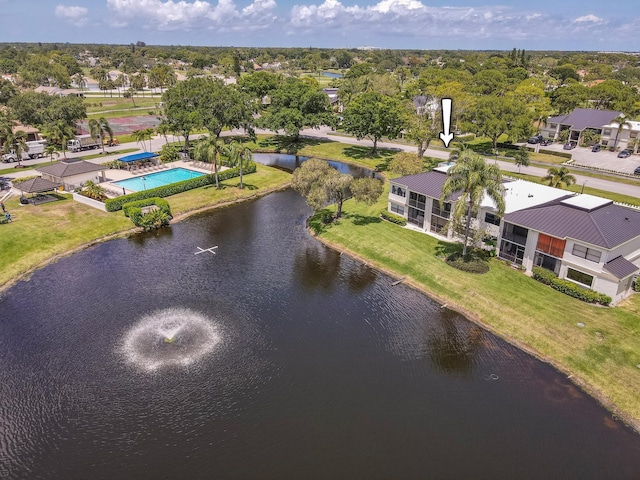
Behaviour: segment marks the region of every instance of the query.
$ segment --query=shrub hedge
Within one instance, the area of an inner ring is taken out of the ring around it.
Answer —
[[[466,259],[459,253],[454,253],[445,259],[447,264],[459,270],[470,273],[483,274],[489,271],[490,267],[487,261],[480,258],[468,255]]]
[[[568,280],[560,279],[551,271],[538,267],[534,267],[532,271],[534,279],[572,297],[579,299],[588,303],[598,303],[606,306],[610,305],[612,299],[608,296],[580,286]]]
[[[211,184],[215,184],[215,177],[211,174],[198,177],[169,185],[159,187],[113,198],[105,201],[105,207],[108,212],[112,212],[121,210],[124,204],[130,203],[135,201],[157,197],[166,197]],[[236,168],[221,171],[218,175],[219,180],[222,181],[239,176],[239,170]],[[256,169],[256,164],[252,163],[243,169],[243,174],[255,173]]]
[[[140,210],[144,207],[154,205],[158,206],[160,209],[170,216],[171,216],[171,212],[169,204],[167,201],[159,197],[152,197],[154,198],[145,199],[132,202],[123,205],[122,208],[123,212],[126,217],[130,217],[130,214],[133,209],[138,209]]]
[[[387,210],[383,209],[380,214],[380,215],[383,219],[401,226],[406,226],[407,222],[403,217],[387,211]]]
[[[640,277],[637,277],[634,283],[634,291],[639,292],[640,292]]]

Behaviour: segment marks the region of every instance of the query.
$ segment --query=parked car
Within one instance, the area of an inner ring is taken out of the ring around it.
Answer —
[[[601,149],[601,145],[597,143],[593,145],[591,151],[594,152],[599,152]]]
[[[570,150],[576,148],[578,142],[572,141],[569,142],[565,143],[563,147],[564,150]]]
[[[633,153],[629,150],[622,150],[622,151],[618,153],[617,157],[620,158],[627,158],[631,156],[632,154]]]
[[[640,166],[636,167],[633,173],[636,175],[640,175]]]
[[[534,144],[541,143],[543,139],[542,135],[537,135],[530,137],[527,141],[527,143],[532,144]]]
[[[540,141],[540,145],[545,146],[551,145],[553,142],[553,140],[551,139],[542,139],[544,140]]]

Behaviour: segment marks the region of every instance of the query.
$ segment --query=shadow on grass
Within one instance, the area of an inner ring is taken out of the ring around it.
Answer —
[[[380,149],[373,155],[371,147],[348,146],[343,149],[343,154],[348,157],[355,160],[365,160],[378,159],[381,161],[376,166],[376,171],[387,171],[390,162],[397,152],[392,150],[384,149]]]
[[[453,243],[445,242],[440,240],[435,248],[435,255],[442,258],[446,258],[454,254],[461,254],[462,250],[462,245],[457,243]]]
[[[358,214],[349,214],[345,213],[343,216],[350,219],[354,225],[361,226],[377,223],[381,223],[382,220],[378,217],[372,216],[366,216]]]
[[[243,182],[243,188],[241,189],[247,190],[251,190],[251,191],[259,189],[258,188],[258,187],[252,184],[248,184]],[[236,187],[240,189],[240,184],[238,183],[239,184],[235,185]]]
[[[318,211],[311,216],[308,221],[308,225],[314,233],[318,235],[326,232],[328,226],[332,223],[333,219],[333,212],[329,209],[323,209]]]
[[[277,153],[297,154],[302,149],[308,146],[314,146],[326,143],[326,140],[307,138],[297,138],[279,135],[274,135],[274,136],[258,141],[258,147],[270,148],[274,148]]]

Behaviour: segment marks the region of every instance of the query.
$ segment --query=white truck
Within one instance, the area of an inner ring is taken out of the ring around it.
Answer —
[[[44,154],[46,145],[46,140],[37,140],[35,141],[30,141],[26,142],[26,146],[28,147],[28,151],[21,151],[21,160],[25,160],[37,158],[41,158]],[[2,161],[6,163],[13,162],[17,162],[18,158],[16,153],[13,149],[12,151],[2,156]]]
[[[70,152],[78,152],[84,150],[99,148],[101,147],[99,139],[94,138],[87,134],[85,135],[79,135],[72,139],[68,141],[67,147]]]

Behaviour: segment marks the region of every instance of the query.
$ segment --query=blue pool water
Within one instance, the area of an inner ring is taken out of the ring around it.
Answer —
[[[131,191],[139,191],[146,190],[198,177],[204,175],[203,173],[180,167],[139,176],[129,179],[116,182],[113,184]]]

